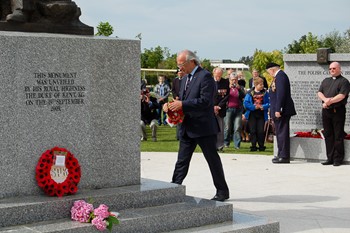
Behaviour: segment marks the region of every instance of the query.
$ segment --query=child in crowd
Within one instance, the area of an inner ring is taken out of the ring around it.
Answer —
[[[251,147],[250,151],[265,151],[266,147],[264,146],[265,138],[264,127],[265,123],[268,119],[268,110],[270,106],[269,97],[268,93],[264,87],[264,83],[262,78],[257,78],[254,82],[254,89],[248,91],[244,99],[243,104],[246,110],[245,115],[246,119],[248,119],[248,124],[250,132]],[[257,149],[257,142],[259,147]]]

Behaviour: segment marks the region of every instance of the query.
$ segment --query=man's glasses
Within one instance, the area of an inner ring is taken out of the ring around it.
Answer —
[[[189,62],[189,60],[187,61],[183,62],[185,63],[179,64],[177,66],[178,68],[182,68],[183,66]]]
[[[329,68],[329,70],[335,70],[337,68]]]

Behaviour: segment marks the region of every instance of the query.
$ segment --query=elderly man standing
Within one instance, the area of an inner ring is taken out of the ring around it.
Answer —
[[[230,89],[229,84],[229,80],[227,79],[222,78],[223,72],[222,68],[216,67],[213,71],[213,73],[214,79],[216,83],[217,91],[216,97],[214,101],[214,111],[219,124],[220,130],[220,131],[217,136],[217,150],[219,151],[223,151],[224,145],[224,118],[226,115],[226,108],[229,95],[228,96]]]
[[[327,161],[323,162],[322,165],[327,165],[340,166],[343,161],[344,157],[344,138],[345,136],[344,129],[346,114],[346,110],[345,106],[347,103],[348,96],[350,89],[350,85],[348,80],[341,75],[341,65],[337,62],[332,62],[329,67],[330,77],[323,80],[319,89],[318,94],[319,99],[322,100],[322,118],[324,131],[325,143],[326,145]]]
[[[180,130],[180,141],[178,157],[172,179],[172,183],[182,184],[188,172],[191,159],[196,146],[199,145],[209,166],[216,189],[216,193],[212,200],[220,201],[224,201],[229,198],[229,190],[225,178],[221,160],[216,148],[217,133],[219,132],[219,127],[214,112],[214,100],[216,88],[214,80],[210,72],[200,67],[199,61],[197,57],[192,51],[184,50],[177,55],[177,65],[181,71],[187,74],[181,84],[179,100],[175,100],[167,105],[164,105],[164,111],[177,111],[183,109],[184,117]]]
[[[278,151],[276,157],[272,159],[272,163],[290,163],[290,122],[291,116],[296,115],[296,111],[295,109],[293,100],[291,96],[291,91],[289,78],[285,72],[281,70],[279,65],[275,63],[268,63],[266,66],[267,72],[274,78],[270,86],[269,92],[270,98],[270,115],[274,122],[276,134]]]

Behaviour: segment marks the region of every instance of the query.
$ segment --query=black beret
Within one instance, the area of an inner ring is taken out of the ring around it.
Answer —
[[[272,67],[279,67],[281,66],[275,63],[269,63],[266,65],[266,69],[268,69]]]

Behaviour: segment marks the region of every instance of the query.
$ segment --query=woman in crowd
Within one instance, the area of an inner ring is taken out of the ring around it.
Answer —
[[[224,131],[224,141],[225,147],[229,147],[231,141],[232,135],[235,149],[240,149],[241,137],[242,122],[243,104],[243,99],[245,95],[244,88],[238,84],[238,77],[231,73],[230,78],[230,89],[228,101],[227,106],[226,115],[224,119],[225,124]]]

